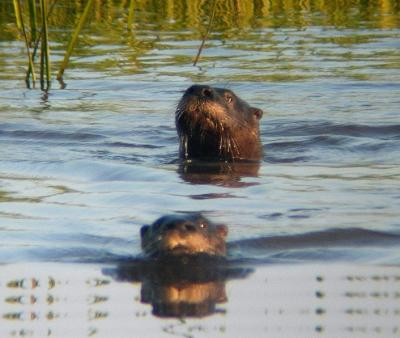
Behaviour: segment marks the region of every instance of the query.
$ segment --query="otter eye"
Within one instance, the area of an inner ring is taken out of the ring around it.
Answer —
[[[226,95],[225,93],[225,98],[226,102],[231,103],[232,103],[233,99],[233,96],[232,95],[227,93]]]
[[[201,222],[199,226],[201,227],[199,228],[206,229],[207,227],[207,223]]]

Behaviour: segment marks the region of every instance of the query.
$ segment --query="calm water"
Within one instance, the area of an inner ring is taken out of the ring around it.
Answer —
[[[299,336],[298,329],[284,323],[306,318],[303,336],[399,336],[399,299],[400,227],[400,19],[398,2],[391,1],[335,8],[322,2],[302,2],[304,6],[287,7],[260,1],[249,10],[247,2],[239,14],[231,8],[218,8],[214,32],[209,38],[198,67],[191,66],[209,12],[205,6],[187,8],[177,1],[172,9],[137,3],[133,30],[129,33],[125,28],[127,9],[116,3],[106,15],[98,6],[66,73],[64,90],[55,81],[49,93],[26,89],[23,79],[26,66],[24,44],[16,38],[11,0],[0,4],[0,255],[1,269],[0,293],[2,297],[2,335],[40,335],[50,329],[48,312],[29,308],[34,302],[19,300],[13,309],[8,300],[31,293],[31,287],[11,289],[12,280],[38,279],[42,296],[50,292],[45,283],[52,278],[78,286],[100,278],[107,280],[109,297],[122,297],[118,288],[128,287],[137,307],[122,306],[116,316],[134,316],[156,336],[175,332],[179,336],[234,336],[237,318],[242,318],[244,330],[252,327],[259,336],[267,335]],[[140,254],[139,228],[166,213],[200,211],[215,221],[229,225],[229,241],[266,237],[262,244],[253,242],[231,255],[265,262],[246,278],[227,280],[228,300],[216,316],[209,316],[208,322],[163,322],[151,317],[150,305],[139,304],[139,284],[125,284],[103,270],[104,265]],[[259,167],[247,168],[239,174],[216,173],[200,175],[182,170],[177,160],[178,142],[174,124],[174,110],[184,90],[193,83],[209,83],[230,88],[251,104],[266,111],[260,125],[265,154]],[[68,2],[60,2],[54,13],[61,25],[52,29],[54,70],[62,57],[74,17],[66,15]],[[261,312],[252,316],[236,307],[248,296],[238,291],[242,288],[264,290],[274,297],[271,311],[253,290],[249,293]],[[319,291],[318,278],[326,275],[329,281],[330,303],[307,307],[310,301],[303,293]],[[90,314],[78,335],[101,334],[119,324],[121,336],[126,336],[130,326],[108,318],[102,329],[90,324]],[[264,287],[271,275],[291,291],[291,281],[304,281],[304,291],[295,282],[294,293],[300,302],[292,305],[283,289]],[[356,303],[350,303],[346,281],[351,271],[364,282]],[[69,310],[51,309],[53,315],[64,318],[77,316],[71,301],[84,302],[88,299],[69,290]],[[272,313],[272,326],[261,319],[264,313]],[[33,261],[38,272],[36,277],[29,268]],[[278,295],[283,296],[283,306],[279,309]],[[366,324],[377,319],[382,320],[374,326]],[[85,313],[94,313],[86,302]],[[387,281],[376,284],[373,277]],[[69,263],[61,267],[50,262]],[[282,312],[288,316],[273,320]],[[68,319],[61,328],[70,326]],[[113,302],[104,305],[111,310]],[[318,265],[328,261],[333,265]]]

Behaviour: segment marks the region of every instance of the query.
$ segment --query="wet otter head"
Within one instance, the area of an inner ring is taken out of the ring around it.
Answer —
[[[206,254],[213,256],[224,256],[226,253],[226,248],[225,239],[227,235],[227,229],[225,225],[215,225],[199,214],[194,214],[190,215],[174,215],[164,216],[155,221],[151,226],[144,225],[141,229],[141,243],[144,253],[151,256],[167,256]]]
[[[221,88],[215,88],[204,85],[194,85],[187,89],[177,107],[175,117],[177,130],[180,140],[180,157],[186,159],[208,159],[228,161],[243,160],[259,160],[263,154],[259,134],[259,121],[263,114],[262,110],[252,107],[229,90]]]

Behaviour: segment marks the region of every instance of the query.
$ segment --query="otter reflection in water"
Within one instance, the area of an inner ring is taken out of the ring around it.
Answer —
[[[141,241],[145,258],[122,263],[115,269],[107,269],[106,273],[120,281],[141,282],[141,302],[151,304],[153,308],[152,314],[163,317],[200,317],[212,314],[218,311],[217,304],[226,302],[225,284],[226,280],[246,277],[253,270],[229,263],[225,258],[226,252],[225,240],[227,233],[227,226],[214,224],[199,214],[163,216],[151,225],[146,225],[141,228]]]
[[[202,316],[209,315],[218,311],[216,305],[227,300],[225,292],[225,282],[230,279],[243,278],[247,277],[256,265],[270,263],[289,263],[311,261],[325,262],[331,260],[348,262],[354,260],[360,263],[363,251],[368,262],[371,249],[386,248],[399,248],[400,235],[358,228],[335,228],[305,233],[244,239],[226,243],[227,229],[224,225],[214,224],[199,214],[163,216],[152,224],[143,226],[141,230],[141,238],[144,257],[122,262],[114,269],[108,269],[105,273],[120,281],[142,282],[141,302],[152,304],[154,315],[169,317]]]
[[[258,173],[260,166],[259,162],[250,161],[230,162],[207,162],[194,160],[192,161],[184,161],[179,165],[178,172],[181,178],[185,181],[192,184],[211,184],[220,186],[237,188],[250,186],[258,184],[256,180],[252,181],[248,180],[244,181],[243,178],[254,178],[258,177]]]

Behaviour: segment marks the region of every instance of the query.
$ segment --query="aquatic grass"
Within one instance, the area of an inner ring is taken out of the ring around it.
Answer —
[[[15,16],[17,28],[21,31],[22,29],[22,21],[23,23],[21,12],[21,8],[19,0],[13,0],[13,3]]]
[[[51,69],[57,67],[57,77],[61,82],[64,73],[68,67],[79,36],[79,43],[83,46],[96,46],[118,44],[126,44],[124,55],[129,62],[123,62],[122,68],[133,66],[133,70],[138,71],[143,65],[141,57],[154,49],[165,48],[142,28],[148,25],[152,28],[156,27],[165,32],[185,31],[180,40],[197,41],[200,31],[202,40],[200,48],[196,45],[197,58],[185,64],[198,64],[200,58],[205,57],[202,53],[209,43],[210,35],[218,41],[217,48],[223,45],[233,48],[264,52],[266,57],[273,56],[283,51],[280,38],[285,34],[274,31],[275,27],[301,30],[307,27],[320,26],[347,28],[385,28],[398,27],[399,9],[395,0],[335,2],[327,0],[308,0],[300,3],[292,0],[271,1],[267,0],[252,0],[239,2],[235,0],[214,1],[195,0],[191,1],[173,0],[166,1],[160,0],[145,1],[141,0],[76,0],[72,1],[60,0],[12,0],[0,2],[0,29],[1,39],[19,37],[27,46],[28,62],[27,83],[34,81],[35,75],[33,64],[38,69],[38,63],[43,63],[41,83],[43,88],[50,84]],[[299,35],[304,40],[289,42],[293,44],[303,44],[306,51],[313,49],[313,55],[320,55],[324,52],[313,44],[335,45],[350,47],[369,43],[387,34],[390,38],[392,33],[385,31],[369,34],[353,34],[344,30],[334,36],[323,33]],[[50,63],[50,49],[57,50],[59,45],[52,45],[53,38],[61,45],[67,41],[68,50],[61,65],[52,58]],[[93,21],[90,27],[90,34],[81,34],[82,26],[89,18]],[[242,41],[258,39],[260,30],[263,35],[259,45],[251,44],[249,48]],[[93,52],[93,48],[81,48],[80,55]],[[104,65],[93,62],[89,66],[100,68]],[[134,20],[137,20],[138,34],[134,32]],[[43,15],[47,24],[47,33],[44,32]],[[14,4],[15,19],[9,14]],[[335,57],[355,58],[350,54],[340,56]],[[13,27],[9,25],[10,18],[16,23]],[[65,32],[72,28],[72,33],[66,37]],[[41,13],[40,6],[50,8]],[[53,14],[51,5],[57,2]],[[291,67],[279,71],[292,71]],[[110,53],[105,46],[102,52]],[[42,46],[42,36],[46,39]],[[41,56],[35,58],[36,52]],[[191,51],[186,56],[190,58]],[[269,62],[266,58],[262,62]],[[327,52],[333,48],[327,48]]]
[[[133,22],[134,8],[134,0],[130,0],[128,15],[127,24],[127,28],[129,32],[132,31]]]
[[[35,1],[33,0],[29,0],[28,2],[30,19],[31,35],[31,41],[36,41],[37,39],[37,17]]]
[[[51,61],[50,54],[49,31],[48,25],[49,17],[57,0],[54,0],[48,11],[48,0],[38,0],[40,11],[41,28],[39,32],[37,23],[38,19],[36,11],[37,4],[35,0],[27,0],[28,2],[30,25],[30,39],[28,36],[23,17],[23,9],[19,0],[13,0],[14,9],[16,24],[24,39],[28,60],[28,68],[25,79],[28,88],[31,88],[31,77],[32,79],[32,87],[35,88],[36,76],[34,65],[35,56],[40,47],[40,86],[43,91],[49,91],[51,84]],[[69,44],[59,71],[57,78],[64,87],[65,85],[62,80],[62,76],[66,68],[80,32],[86,20],[95,0],[88,0],[83,13],[70,39]],[[30,51],[33,44],[33,52]]]
[[[72,54],[73,49],[77,41],[78,37],[89,14],[90,10],[93,6],[94,0],[88,0],[88,1],[81,16],[68,44],[67,50],[64,56],[64,58],[59,71],[57,75],[57,79],[62,85],[62,87],[66,87],[63,81],[63,75],[69,63],[69,60]]]
[[[41,49],[40,75],[41,89],[46,91],[50,88],[51,82],[51,71],[50,56],[50,52],[48,40],[48,36],[47,13],[47,0],[40,0],[40,8],[42,20]],[[46,75],[46,83],[44,79]]]
[[[207,30],[204,36],[203,37],[202,41],[197,54],[193,63],[193,66],[196,66],[199,59],[201,53],[204,47],[206,39],[207,39],[211,31],[212,24],[215,16],[217,0],[214,0],[210,19],[208,25]]]
[[[32,74],[33,87],[35,84],[36,80],[32,55],[30,51],[30,44],[26,31],[25,26],[22,15],[21,6],[19,0],[14,0],[13,5],[14,3],[14,8],[16,19],[17,25],[22,33],[25,42],[26,52],[27,50],[28,64],[28,71],[25,80],[28,88],[30,87],[29,84],[30,74]]]
[[[41,90],[48,90],[50,86],[51,80],[50,55],[48,40],[47,15],[47,0],[40,0],[40,10],[42,25],[42,30],[38,35],[37,22],[36,4],[35,0],[28,0],[29,16],[31,30],[29,39],[25,26],[25,23],[23,17],[21,4],[19,0],[14,0],[14,11],[18,28],[24,37],[28,60],[28,68],[25,79],[27,87],[31,88],[31,76],[32,78],[32,87],[35,88],[36,78],[36,74],[34,64],[34,60],[39,43],[41,40],[41,51],[40,74]],[[33,53],[30,49],[34,41]],[[45,80],[45,75],[46,77],[46,83]]]

